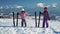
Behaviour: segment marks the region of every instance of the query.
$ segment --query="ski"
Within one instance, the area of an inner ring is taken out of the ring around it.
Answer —
[[[15,28],[15,21],[14,12],[12,12],[13,14],[13,24]]]
[[[17,13],[16,22],[16,26],[18,26],[18,11]]]
[[[37,27],[37,16],[35,11],[35,27]]]
[[[39,12],[39,16],[38,23],[38,28],[40,24],[40,20],[41,12]]]

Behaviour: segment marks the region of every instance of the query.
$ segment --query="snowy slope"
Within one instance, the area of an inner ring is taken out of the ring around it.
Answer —
[[[21,19],[19,19],[18,23],[19,21],[19,26],[17,27],[13,27],[13,20],[11,19],[0,19],[0,34],[60,34],[60,22],[58,21],[52,20],[48,21],[49,23],[49,28],[42,28],[41,29],[43,20],[40,21],[40,27],[38,28],[35,27],[35,20],[33,19],[29,19],[31,18],[25,20],[27,20],[27,27],[20,27],[21,25]],[[15,21],[16,21],[16,20],[15,19]]]

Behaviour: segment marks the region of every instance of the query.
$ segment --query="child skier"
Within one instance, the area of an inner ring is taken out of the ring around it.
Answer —
[[[21,26],[22,28],[24,24],[26,28],[27,25],[26,22],[26,18],[28,15],[23,8],[20,14],[22,21],[21,22]]]
[[[44,8],[43,17],[44,15],[43,20],[43,29],[45,26],[46,23],[46,28],[48,28],[48,22],[46,21],[50,20],[50,18],[48,12],[48,7],[46,7]]]

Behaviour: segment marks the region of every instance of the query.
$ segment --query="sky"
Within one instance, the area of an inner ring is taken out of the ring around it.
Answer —
[[[0,9],[4,8],[8,9],[6,8],[19,8],[26,7],[30,8],[41,7],[46,7],[44,6],[51,7],[60,7],[59,3],[60,5],[60,0],[0,0]]]

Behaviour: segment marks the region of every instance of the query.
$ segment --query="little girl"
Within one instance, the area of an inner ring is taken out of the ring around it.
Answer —
[[[48,22],[46,21],[50,20],[49,13],[48,12],[48,8],[46,7],[44,8],[43,17],[44,15],[43,22],[43,27],[44,29],[46,23],[46,28],[48,28]]]
[[[26,22],[26,18],[28,15],[23,8],[20,14],[22,21],[21,22],[21,26],[22,28],[25,23],[25,28],[27,26]]]

